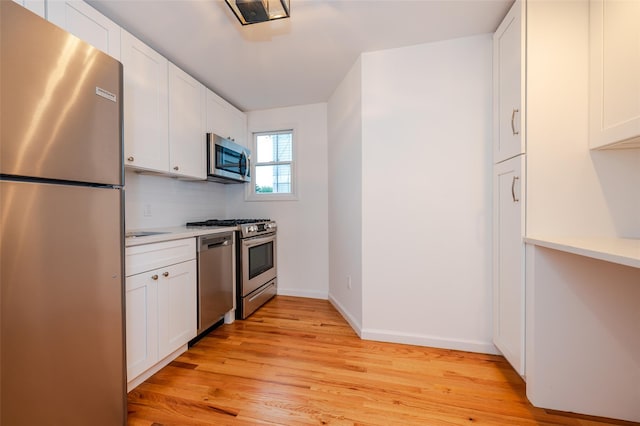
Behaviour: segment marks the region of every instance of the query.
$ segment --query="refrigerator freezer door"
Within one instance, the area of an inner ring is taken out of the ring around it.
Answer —
[[[6,181],[0,181],[0,266],[1,410],[0,425],[121,425],[126,423],[126,392],[123,305],[123,250],[122,191],[117,189]]]
[[[122,185],[123,178],[122,159],[122,125],[121,121],[122,99],[122,65],[114,59],[11,1],[0,1],[0,135],[0,173],[4,174],[114,185]]]

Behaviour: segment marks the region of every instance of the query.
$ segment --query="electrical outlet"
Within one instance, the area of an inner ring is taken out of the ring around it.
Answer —
[[[145,204],[144,207],[143,212],[143,216],[146,217],[150,217],[152,216],[151,205],[149,204]]]
[[[350,291],[352,288],[352,282],[351,277],[349,274],[347,277],[347,287]]]

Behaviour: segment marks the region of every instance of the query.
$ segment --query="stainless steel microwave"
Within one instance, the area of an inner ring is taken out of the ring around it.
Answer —
[[[250,150],[228,139],[223,138],[213,133],[207,133],[207,180],[222,183],[241,183],[250,182]]]

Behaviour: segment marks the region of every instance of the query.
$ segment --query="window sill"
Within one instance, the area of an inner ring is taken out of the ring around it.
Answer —
[[[263,194],[245,194],[245,201],[298,201],[298,196],[295,194],[280,194],[267,193]]]

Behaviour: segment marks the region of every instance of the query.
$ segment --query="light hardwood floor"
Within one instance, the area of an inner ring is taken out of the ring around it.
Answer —
[[[219,327],[158,373],[128,394],[129,425],[384,425],[573,425],[628,424],[632,423],[547,411],[533,407],[526,399],[524,382],[511,368],[503,357],[413,346],[360,340],[341,316],[328,301],[311,299],[277,296],[248,319]]]

